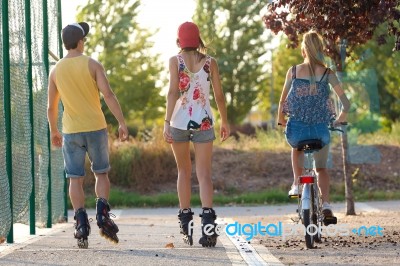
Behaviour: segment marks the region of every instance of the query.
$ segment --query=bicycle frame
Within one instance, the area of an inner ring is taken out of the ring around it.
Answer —
[[[312,166],[312,160],[313,162],[312,156],[313,152],[305,152],[304,156],[306,161],[305,174],[298,177],[298,186],[303,185],[302,193],[300,198],[299,199],[299,207],[301,207],[301,209],[310,209],[311,207],[311,202],[313,199],[312,197],[311,184],[315,186],[314,187],[318,188],[318,187],[317,180],[317,176]],[[319,188],[317,191],[318,193],[313,197],[318,196],[319,199]]]
[[[308,140],[299,141],[297,150],[304,152],[306,166],[304,168],[305,174],[298,177],[298,191],[300,191],[300,186],[303,185],[301,196],[289,195],[289,198],[298,198],[298,207],[297,211],[299,216],[299,220],[301,220],[305,227],[305,239],[307,248],[314,248],[314,242],[321,242],[322,234],[321,230],[322,226],[322,222],[326,226],[330,224],[337,224],[337,218],[333,216],[329,216],[325,217],[322,210],[322,204],[320,192],[318,184],[317,176],[314,170],[312,156],[314,152],[322,149],[323,143],[318,139],[310,139]],[[343,130],[334,127],[333,119],[329,125],[328,129],[331,131],[338,131],[343,133]],[[340,125],[343,126],[347,125],[347,122],[341,122]]]
[[[319,229],[322,224],[323,217],[321,211],[320,191],[317,182],[317,176],[313,168],[312,163],[313,162],[312,158],[313,150],[308,150],[304,153],[306,166],[305,169],[305,174],[298,177],[298,186],[303,185],[301,196],[298,199],[298,210],[299,218],[305,226],[305,236],[306,244],[307,248],[314,248],[314,242],[321,242],[321,232]]]

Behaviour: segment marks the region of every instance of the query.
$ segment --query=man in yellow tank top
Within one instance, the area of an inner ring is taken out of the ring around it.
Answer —
[[[101,109],[100,96],[100,91],[107,105],[119,123],[119,137],[122,142],[128,138],[128,131],[120,105],[115,95],[111,89],[102,64],[83,54],[86,37],[89,31],[89,25],[84,22],[68,24],[62,31],[62,38],[64,46],[68,52],[66,56],[57,63],[50,73],[48,89],[48,107],[47,112],[52,144],[57,147],[62,147],[66,174],[70,181],[69,188],[69,194],[75,213],[76,226],[74,235],[80,248],[88,248],[88,236],[90,232],[90,227],[84,204],[83,179],[85,175],[84,167],[86,154],[88,154],[91,162],[91,169],[94,173],[96,178],[95,192],[97,197],[96,202],[96,220],[100,230],[100,234],[113,242],[118,242],[117,232],[118,228],[109,216],[110,207],[108,203],[110,184],[108,173],[110,169],[108,147],[107,123]],[[59,131],[57,126],[59,101],[61,100],[64,108],[62,120],[62,135]]]

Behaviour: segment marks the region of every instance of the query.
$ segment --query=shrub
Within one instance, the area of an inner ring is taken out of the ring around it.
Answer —
[[[162,137],[162,131],[157,128],[147,133],[147,139],[140,141],[134,139],[125,144],[118,141],[113,141],[110,150],[110,161],[112,168],[110,172],[110,178],[111,182],[119,186],[144,192],[153,190],[152,185],[162,183],[177,177],[177,172],[174,157],[169,144],[165,143]]]

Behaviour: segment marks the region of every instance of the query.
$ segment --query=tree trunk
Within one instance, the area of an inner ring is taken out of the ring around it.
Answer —
[[[343,167],[343,173],[345,185],[346,212],[346,215],[355,215],[355,207],[353,195],[353,183],[351,175],[348,175],[349,164],[347,159],[348,157],[348,148],[347,127],[345,126],[342,127],[343,132],[341,135],[342,157]],[[337,67],[338,80],[342,83],[344,67],[344,64],[346,56],[346,41],[342,39],[340,47],[340,60],[335,62]]]
[[[343,172],[345,184],[345,188],[346,210],[346,215],[355,215],[355,207],[353,195],[353,183],[351,175],[347,175],[349,169],[348,164],[347,158],[348,154],[348,144],[347,131],[346,127],[342,127],[343,131],[344,131],[341,135],[342,154],[343,168]]]

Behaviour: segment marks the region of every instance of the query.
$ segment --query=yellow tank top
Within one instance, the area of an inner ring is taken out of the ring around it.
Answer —
[[[63,127],[62,132],[67,134],[74,133],[96,131],[107,127],[106,121],[103,113],[101,109],[100,97],[100,93],[96,83],[91,76],[89,69],[89,57],[83,55],[77,57],[61,59],[56,65],[55,74],[55,82],[63,104],[64,110],[62,120]]]

